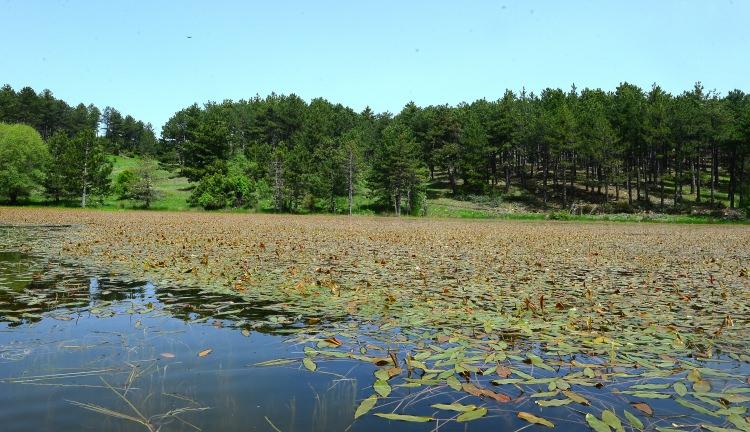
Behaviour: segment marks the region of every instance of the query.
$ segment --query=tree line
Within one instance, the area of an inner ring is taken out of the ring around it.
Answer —
[[[539,93],[506,91],[500,99],[421,107],[409,102],[398,114],[378,113],[368,108],[360,112],[318,97],[308,102],[293,94],[194,104],[175,113],[162,128],[160,140],[156,140],[151,126],[109,107],[102,111],[92,105],[71,107],[46,90],[38,94],[28,87],[16,92],[7,85],[0,90],[0,122],[25,124],[36,130],[47,151],[44,167],[33,176],[53,201],[77,195],[85,206],[90,196],[100,197],[110,189],[108,153],[155,157],[163,164],[175,165],[194,185],[190,204],[208,209],[252,206],[265,199],[277,211],[351,212],[357,196],[367,195],[379,209],[399,214],[426,213],[428,187],[442,182],[454,197],[479,196],[506,196],[518,190],[542,207],[568,208],[576,202],[596,203],[605,211],[645,209],[680,212],[698,206],[706,208],[747,208],[750,189],[750,96],[737,89],[724,95],[697,85],[675,96],[656,85],[646,90],[625,82],[611,92],[600,89],[546,89]],[[116,186],[135,185],[153,199],[152,162],[116,181]],[[30,188],[0,186],[0,193],[13,202]],[[2,150],[9,162],[22,153]],[[25,144],[16,130],[5,135]],[[16,175],[4,161],[0,171]]]
[[[123,115],[117,109],[108,106],[101,110],[93,104],[85,105],[81,103],[73,107],[66,102],[56,98],[50,90],[46,89],[38,93],[32,88],[27,86],[16,92],[11,86],[7,84],[0,88],[0,122],[10,124],[19,123],[28,125],[36,129],[45,141],[49,139],[57,132],[72,137],[82,130],[91,130],[107,139],[105,143],[107,152],[113,154],[127,153],[139,155],[144,154],[154,154],[159,151],[159,142],[151,124],[136,119],[130,115]]]
[[[48,89],[38,93],[26,86],[17,92],[7,84],[0,89],[0,194],[13,203],[31,194],[35,189],[42,188],[47,197],[56,202],[73,198],[79,199],[82,206],[87,206],[92,199],[99,200],[110,191],[110,177],[112,166],[107,155],[124,153],[143,156],[159,153],[159,143],[150,124],[139,121],[129,115],[124,116],[114,108],[108,106],[102,111],[94,105],[77,104],[74,108],[56,97]]]
[[[639,208],[681,212],[694,206],[721,207],[720,190],[731,208],[748,206],[750,147],[750,97],[738,89],[722,95],[699,84],[675,96],[656,85],[647,90],[624,82],[613,91],[597,89],[545,89],[540,94],[508,91],[499,100],[421,107],[409,102],[398,114],[376,113],[368,108],[361,113],[318,97],[309,103],[294,95],[272,95],[244,100],[193,105],[177,112],[162,128],[162,158],[175,161],[190,179],[200,183],[193,196],[195,205],[211,208],[248,205],[260,196],[270,196],[277,211],[295,211],[303,207],[337,212],[336,199],[346,197],[350,208],[354,192],[365,188],[385,209],[416,214],[424,210],[426,185],[443,178],[454,196],[508,193],[512,186],[527,191],[545,207],[552,202],[566,208],[578,200],[600,204],[606,209]]]

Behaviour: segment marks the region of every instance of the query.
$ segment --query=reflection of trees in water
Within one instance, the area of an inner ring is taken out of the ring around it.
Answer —
[[[119,283],[111,285],[105,285],[93,283],[91,278],[84,275],[67,271],[63,274],[47,272],[42,276],[26,279],[22,276],[0,287],[0,321],[23,322],[31,323],[41,321],[42,313],[65,309],[74,312],[78,312],[89,309],[101,303],[108,304],[130,300],[138,302],[143,296],[145,286],[141,283]],[[91,288],[98,285],[98,289]]]
[[[250,303],[238,296],[210,293],[195,288],[177,287],[161,287],[157,289],[151,284],[141,280],[128,280],[124,278],[114,278],[107,274],[94,274],[73,262],[59,260],[53,257],[32,256],[24,253],[24,245],[60,242],[68,227],[52,226],[13,227],[0,225],[0,247],[7,250],[0,253],[0,322],[8,322],[12,325],[41,321],[43,313],[52,312],[57,319],[70,319],[70,314],[94,309],[98,312],[108,308],[115,314],[115,308],[127,307],[128,312],[164,309],[173,317],[188,322],[205,321],[213,319],[232,322],[240,328],[270,333],[294,324],[294,318],[287,313],[277,310],[272,302]]]
[[[152,284],[142,281],[130,281],[109,277],[97,277],[87,273],[84,269],[58,263],[53,263],[18,252],[0,253],[0,322],[5,321],[15,325],[41,321],[43,313],[59,310],[59,314],[106,308],[113,309],[127,304],[145,311],[157,308],[167,310],[172,317],[188,322],[216,319],[240,322],[239,327],[261,331],[271,331],[294,321],[282,313],[269,309],[273,303],[257,303],[249,304],[238,296],[210,294],[198,289],[178,287],[155,288]],[[252,324],[264,321],[273,316],[283,316],[266,329]]]

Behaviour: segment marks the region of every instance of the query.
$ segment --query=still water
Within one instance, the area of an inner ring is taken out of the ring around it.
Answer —
[[[84,269],[18,251],[0,251],[0,430],[10,431],[108,430],[113,431],[185,431],[208,430],[237,431],[295,431],[380,430],[390,422],[374,417],[363,417],[354,422],[354,412],[361,399],[372,393],[372,373],[377,367],[343,359],[328,362],[313,373],[300,364],[302,345],[289,342],[290,335],[307,329],[313,335],[326,324],[318,324],[309,330],[299,317],[282,316],[272,304],[248,304],[238,298],[179,287],[157,287],[146,281],[135,281],[90,273]],[[390,425],[403,430],[428,430],[432,427],[403,423]],[[256,365],[271,360],[282,360],[279,364],[265,367]],[[297,361],[283,364],[284,358]]]
[[[0,255],[0,431],[66,431],[70,430],[147,431],[378,431],[387,430],[424,431],[545,430],[544,426],[530,424],[516,416],[519,411],[531,412],[555,421],[555,430],[587,430],[582,407],[540,408],[520,386],[509,403],[474,397],[446,387],[394,387],[391,396],[380,400],[379,412],[411,412],[430,417],[436,411],[431,404],[478,403],[491,408],[489,416],[461,424],[453,418],[423,423],[391,421],[368,414],[354,420],[355,408],[372,393],[376,365],[340,357],[317,362],[312,372],[301,363],[306,340],[330,330],[335,323],[285,315],[280,305],[247,303],[240,298],[185,287],[163,286],[83,268],[57,258],[34,255],[22,247],[9,247],[7,241]],[[643,418],[647,430],[699,430],[703,422],[716,421],[717,415],[692,411],[667,400],[651,400],[648,407],[662,414]],[[635,412],[622,395],[594,388],[582,390],[597,408],[622,413],[627,409]],[[748,366],[719,358],[713,368],[731,370],[731,376],[715,380],[713,385],[736,389],[738,378],[749,374]],[[358,337],[357,346],[367,347],[367,325],[348,323]],[[42,230],[27,229],[22,235],[35,236],[52,235],[49,227]],[[746,412],[747,402],[732,405],[739,414]],[[678,423],[680,429],[668,429]],[[7,227],[0,234],[9,235]]]

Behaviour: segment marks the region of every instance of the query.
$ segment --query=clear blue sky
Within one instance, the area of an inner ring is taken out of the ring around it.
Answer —
[[[666,1],[662,0],[628,1],[350,1],[106,1],[0,0],[0,83],[9,83],[16,89],[28,85],[39,91],[45,88],[72,104],[80,102],[113,107],[154,124],[156,131],[176,111],[195,102],[243,98],[270,93],[296,93],[307,100],[318,95],[360,110],[369,104],[374,110],[398,112],[409,99],[421,105],[499,98],[505,88],[538,91],[545,87],[600,87],[611,90],[623,80],[647,87],[656,81],[671,92],[683,91],[700,79],[706,87],[724,92],[736,88],[750,90],[750,0]]]

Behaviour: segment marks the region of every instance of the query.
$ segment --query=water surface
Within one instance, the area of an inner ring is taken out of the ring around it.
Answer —
[[[363,399],[373,394],[375,364],[344,357],[315,358],[315,372],[310,371],[300,362],[313,341],[334,331],[350,351],[387,357],[425,344],[413,335],[393,328],[376,340],[374,323],[333,322],[285,314],[283,304],[245,302],[241,298],[188,287],[165,286],[77,266],[75,262],[30,253],[17,241],[6,241],[0,253],[0,420],[3,431],[90,430],[135,431],[151,430],[172,431],[218,430],[225,431],[335,431],[428,430],[463,431],[545,429],[517,418],[518,411],[530,412],[555,422],[555,430],[582,430],[586,406],[539,407],[526,385],[504,390],[513,400],[501,402],[485,397],[479,398],[444,385],[423,387],[408,384],[433,379],[427,371],[409,371],[405,378],[391,381],[392,394],[380,400],[376,412],[406,412],[443,419],[426,423],[390,421],[367,414],[354,421],[354,411]],[[633,400],[616,391],[637,384],[673,384],[672,378],[652,376],[650,380],[636,375],[605,388],[572,386],[599,409],[610,409],[622,417],[624,410],[640,414],[631,407]],[[680,430],[693,430],[708,422],[716,424],[716,416],[695,411],[667,400],[646,400],[657,415],[640,417],[650,430],[678,425]],[[701,364],[731,375],[711,378],[714,391],[737,389],[749,372],[747,364],[720,357]],[[459,413],[447,414],[430,406],[455,402],[489,408],[489,415],[466,424],[454,421]],[[519,361],[517,370],[541,379],[575,373],[572,369],[549,372]],[[1,229],[3,236],[53,236],[49,228]],[[533,352],[538,348],[510,335],[507,342],[521,350]],[[492,388],[489,378],[476,374],[471,381]],[[730,404],[744,417],[748,403]],[[388,350],[377,352],[386,338]],[[628,369],[608,372],[628,375]],[[577,358],[581,362],[598,360]]]

